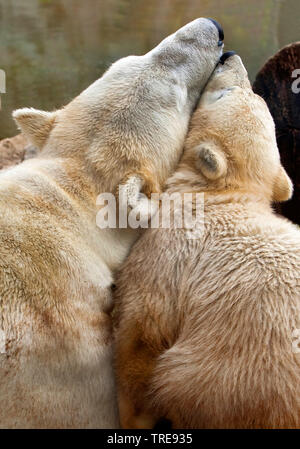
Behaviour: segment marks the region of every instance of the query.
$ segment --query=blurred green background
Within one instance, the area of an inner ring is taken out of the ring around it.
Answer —
[[[7,93],[2,96],[2,109],[0,113],[0,138],[11,136],[17,132],[11,117],[11,111],[17,107],[29,106],[50,110],[65,104],[98,77],[114,61],[129,54],[144,54],[166,36],[193,19],[202,16],[215,18],[224,26],[226,50],[234,49],[242,56],[252,81],[266,59],[287,43],[300,40],[300,0],[123,0],[0,0],[0,68],[5,70],[7,79],[6,87]]]

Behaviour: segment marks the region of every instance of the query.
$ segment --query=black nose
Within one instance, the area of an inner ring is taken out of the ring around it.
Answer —
[[[236,53],[235,51],[229,51],[224,53],[223,54],[220,58],[220,61],[219,62],[223,65],[226,60],[230,57],[237,54]]]
[[[222,27],[215,19],[209,18],[207,19],[209,20],[215,25],[218,30],[219,34],[219,40],[218,44],[220,47],[223,43],[224,39],[224,32]]]

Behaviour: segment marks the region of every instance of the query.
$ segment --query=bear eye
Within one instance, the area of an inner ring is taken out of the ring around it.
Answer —
[[[233,90],[234,90],[233,86],[232,88],[228,88],[221,91],[217,97],[216,100],[217,101]]]

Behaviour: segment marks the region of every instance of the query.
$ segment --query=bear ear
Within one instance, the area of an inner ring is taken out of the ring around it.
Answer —
[[[224,154],[217,146],[217,145],[211,142],[201,143],[200,145],[196,146],[194,150],[196,154],[196,166],[202,173],[205,177],[211,180],[215,180],[226,175],[227,171],[227,162],[226,158]]]
[[[282,166],[281,165],[278,173],[275,179],[273,189],[273,201],[276,202],[283,202],[288,200],[292,197],[293,191],[293,185],[291,180]]]
[[[17,124],[19,129],[23,132],[26,137],[36,146],[40,148],[44,145],[54,125],[55,120],[58,112],[48,112],[37,110],[33,108],[23,108],[13,111],[13,117]]]

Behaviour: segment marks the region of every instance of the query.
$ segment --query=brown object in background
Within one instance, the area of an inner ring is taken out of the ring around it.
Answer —
[[[36,156],[36,149],[32,145],[28,143],[27,139],[21,134],[20,134],[11,138],[7,138],[0,141],[0,169],[1,169],[16,165],[24,160]]]
[[[292,76],[294,70],[300,69],[300,42],[296,42],[285,47],[268,60],[258,74],[253,85],[253,90],[258,94],[264,98],[267,103],[276,124],[276,131],[277,141],[281,156],[282,163],[292,180],[294,185],[294,194],[291,200],[275,207],[279,212],[294,222],[300,225],[300,92],[296,94],[296,90],[300,90],[300,71]]]

